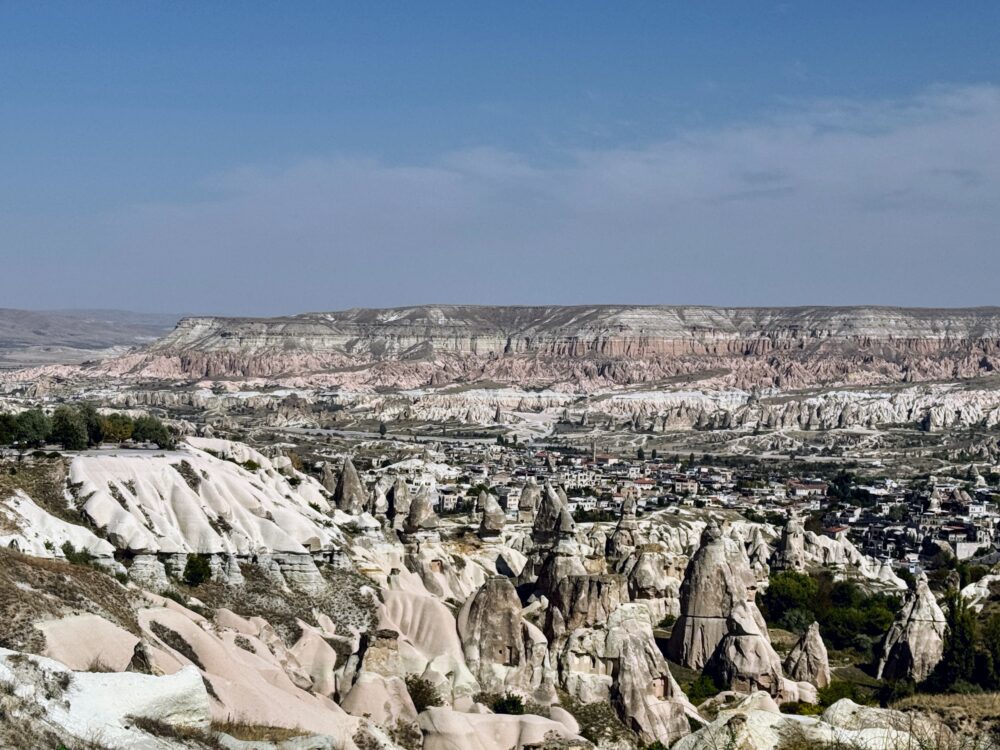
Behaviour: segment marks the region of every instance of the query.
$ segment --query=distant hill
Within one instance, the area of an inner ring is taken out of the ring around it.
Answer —
[[[179,320],[179,315],[137,313],[113,310],[77,310],[35,311],[0,308],[0,368],[6,369],[44,364],[62,363],[73,364],[113,354],[130,347],[147,344],[171,330]]]

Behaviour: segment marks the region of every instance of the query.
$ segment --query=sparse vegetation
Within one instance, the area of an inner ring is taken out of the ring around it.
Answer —
[[[418,675],[410,675],[406,677],[405,682],[410,696],[418,713],[421,713],[431,707],[438,707],[442,705],[442,699],[435,686],[424,678]]]
[[[189,586],[195,588],[211,578],[212,573],[209,558],[208,556],[200,554],[190,554],[187,558],[183,574],[183,580]]]
[[[190,662],[202,670],[206,669],[197,654],[188,642],[179,633],[157,621],[151,621],[149,626],[154,635],[170,648],[180,654]]]
[[[633,745],[638,745],[638,737],[621,721],[610,702],[604,701],[586,704],[581,703],[564,692],[559,691],[560,705],[576,719],[580,727],[580,735],[592,743],[597,744],[603,742],[613,744],[622,740]]]
[[[182,741],[185,745],[195,747],[199,750],[224,750],[224,746],[212,732],[196,728],[176,726],[163,721],[147,717],[127,717],[134,727],[154,737]]]
[[[868,594],[855,583],[848,581],[836,581],[829,572],[823,571],[815,575],[786,571],[771,575],[767,591],[758,596],[758,603],[765,618],[771,625],[795,632],[802,632],[814,621],[819,622],[824,640],[833,648],[839,650],[851,649],[863,660],[871,660],[875,646],[890,626],[901,604],[899,597],[881,594]]]

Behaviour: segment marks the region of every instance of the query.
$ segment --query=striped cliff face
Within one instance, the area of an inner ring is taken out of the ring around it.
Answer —
[[[219,377],[267,377],[365,372],[369,381],[393,388],[469,382],[488,378],[502,383],[565,383],[581,387],[652,382],[673,377],[722,377],[721,385],[740,387],[797,387],[829,383],[865,384],[973,377],[989,372],[1000,361],[1000,308],[961,309],[841,308],[735,308],[636,306],[537,307],[427,306],[380,310],[361,309],[266,319],[198,317],[181,320],[175,330],[126,362],[129,373],[142,376]]]

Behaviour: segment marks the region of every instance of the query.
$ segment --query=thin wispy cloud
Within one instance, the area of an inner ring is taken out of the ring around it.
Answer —
[[[1000,270],[1000,138],[1000,88],[986,86],[934,87],[907,99],[872,102],[829,100],[789,106],[758,120],[722,128],[691,131],[640,148],[572,151],[540,163],[518,153],[488,148],[454,151],[417,164],[347,156],[313,158],[276,168],[249,166],[204,178],[202,200],[135,206],[83,220],[80,234],[99,251],[99,262],[126,268],[138,258],[162,259],[156,266],[163,291],[124,292],[126,306],[139,306],[162,293],[155,307],[265,313],[435,301],[498,303],[630,302],[756,304],[985,304],[998,301],[994,280]],[[100,269],[82,262],[73,276],[93,283]],[[147,286],[148,262],[137,263],[133,284]]]

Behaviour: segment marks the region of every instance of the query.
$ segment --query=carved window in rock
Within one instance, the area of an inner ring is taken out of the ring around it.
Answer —
[[[432,572],[437,573],[443,573],[444,565],[442,559],[433,559],[430,563],[430,568]]]
[[[668,685],[666,677],[662,677],[653,680],[653,688],[654,696],[658,699],[664,699],[668,694]]]
[[[511,646],[497,646],[496,653],[497,662],[507,667],[516,666],[516,660],[514,650]]]

